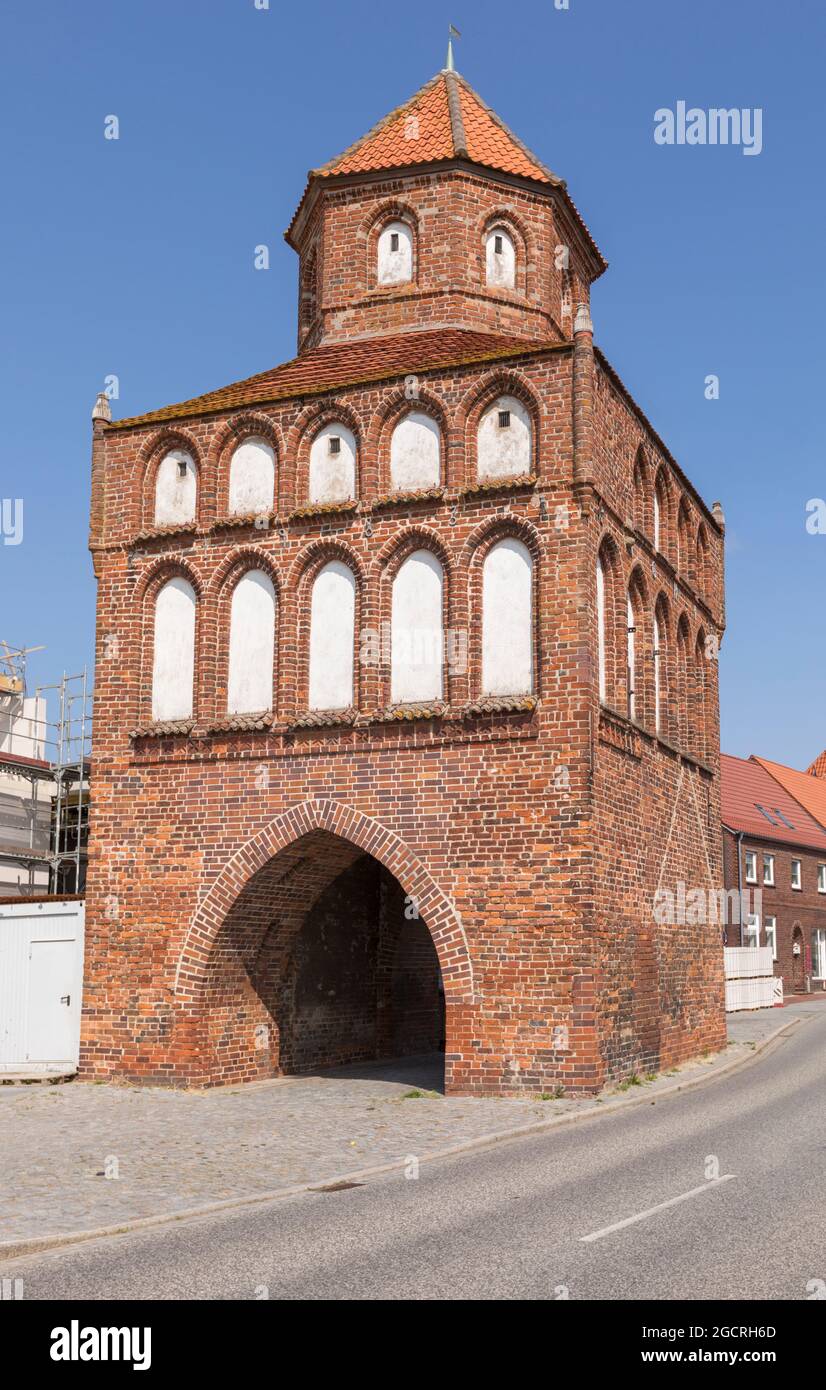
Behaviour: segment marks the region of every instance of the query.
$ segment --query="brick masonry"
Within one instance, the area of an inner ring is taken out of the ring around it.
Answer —
[[[300,345],[445,325],[524,335],[525,347],[500,360],[421,369],[415,383],[417,405],[442,425],[442,494],[385,505],[389,430],[411,403],[409,381],[395,378],[171,422],[94,423],[91,546],[98,583],[94,767],[81,1075],[173,1084],[218,1084],[434,1044],[446,1030],[446,1086],[454,1093],[594,1092],[608,1080],[663,1068],[724,1043],[722,958],[717,928],[657,926],[650,909],[661,883],[721,884],[716,646],[723,629],[723,531],[599,352],[584,319],[575,335],[564,295],[586,304],[594,259],[550,194],[522,180],[451,166],[442,171],[340,181],[312,204],[293,234],[302,257]],[[468,668],[449,671],[445,707],[390,717],[388,668],[356,662],[356,709],[347,725],[305,728],[310,579],[328,557],[344,558],[358,576],[357,634],[389,620],[390,582],[405,553],[424,545],[438,554],[446,572],[445,627],[469,634]],[[489,545],[506,534],[523,539],[534,559],[536,699],[515,708],[481,708],[481,565]],[[249,566],[269,571],[279,597],[272,713],[255,728],[229,727],[225,713],[229,600],[234,581]],[[185,728],[154,728],[150,708],[154,596],[171,575],[187,576],[197,594],[195,715]],[[533,418],[533,474],[498,491],[475,488],[475,429],[483,408],[503,392],[521,398]],[[338,515],[303,515],[309,441],[329,419],[345,420],[358,440],[357,506]],[[228,457],[244,434],[268,437],[278,457],[275,513],[266,528],[228,518]],[[152,530],[152,500],[157,466],[171,447],[188,449],[199,471],[197,521],[183,530]],[[368,284],[372,230],[399,207],[415,220],[417,285],[378,292]],[[514,227],[520,260],[516,290],[503,296],[482,286],[481,233],[494,215]],[[606,700],[598,699],[596,556],[607,573]],[[635,718],[629,719],[625,655],[629,585],[640,653]],[[660,618],[660,728],[654,728],[653,612]],[[566,289],[553,264],[559,236],[571,241],[571,277]],[[653,547],[654,488],[660,493],[660,547]]]

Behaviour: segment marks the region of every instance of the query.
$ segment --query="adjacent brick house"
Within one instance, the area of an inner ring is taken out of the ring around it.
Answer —
[[[583,1093],[635,1071],[663,1068],[725,1040],[719,929],[656,924],[651,903],[660,883],[721,884],[717,646],[724,626],[722,512],[707,507],[593,342],[588,291],[606,265],[563,184],[530,153],[455,72],[443,71],[349,151],[312,173],[287,237],[299,257],[298,357],[256,377],[141,417],[111,422],[103,402],[94,423],[90,543],[99,587],[94,776],[82,1073],[181,1084],[212,1084],[445,1045],[447,1088],[455,1093],[513,1093],[557,1086]]]
[[[785,993],[804,992],[808,976],[814,988],[826,987],[826,830],[767,768],[780,768],[761,759],[741,759],[723,754],[721,762],[725,888],[749,894],[749,911],[745,922],[728,924],[726,944],[772,946],[775,962],[775,975],[783,977]],[[808,775],[781,768],[795,779]]]

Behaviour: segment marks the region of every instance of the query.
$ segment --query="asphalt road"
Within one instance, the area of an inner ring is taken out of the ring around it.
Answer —
[[[24,1279],[25,1299],[405,1299],[808,1299],[826,1275],[826,1011],[820,1009],[742,1070],[686,1094],[458,1157],[421,1164],[418,1179],[392,1174],[346,1190],[312,1194],[6,1262],[0,1275]]]

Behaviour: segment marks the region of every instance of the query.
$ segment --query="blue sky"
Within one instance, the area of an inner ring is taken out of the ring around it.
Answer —
[[[379,8],[373,0],[311,0],[258,11],[253,0],[7,1],[0,24],[0,117],[3,132],[2,319],[0,496],[24,499],[24,542],[0,547],[0,639],[48,648],[30,661],[30,683],[50,681],[93,660],[94,586],[87,541],[91,407],[108,374],[120,378],[116,415],[133,414],[225,384],[294,355],[296,257],[281,239],[312,166],[343,148],[443,66],[447,21],[462,29],[456,66],[531,148],[564,178],[610,264],[592,299],[597,340],[707,501],[721,498],[728,523],[727,632],[721,659],[723,747],[804,766],[826,745],[826,682],[822,636],[826,537],[806,534],[805,502],[826,495],[822,403],[824,299],[823,246],[826,12],[810,0],[690,0],[574,0],[562,11],[550,0],[465,0]],[[655,145],[654,112],[682,100],[690,105],[763,109],[763,151],[753,158],[732,147]],[[254,271],[253,249],[268,244],[271,269]],[[719,375],[720,400],[705,400],[704,378]],[[104,119],[119,116],[120,140],[104,140]]]

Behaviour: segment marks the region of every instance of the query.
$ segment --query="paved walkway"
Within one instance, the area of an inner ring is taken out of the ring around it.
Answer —
[[[612,1102],[631,1103],[642,1094],[653,1101],[661,1090],[719,1070],[796,1015],[819,1008],[817,1003],[732,1017],[728,1050],[665,1075],[588,1100],[552,1099],[447,1098],[437,1092],[442,1072],[439,1059],[409,1059],[402,1063],[354,1066],[318,1076],[268,1081],[235,1088],[199,1092],[78,1083],[0,1086],[0,1244],[67,1234],[190,1209],[221,1200],[249,1197],[296,1185],[324,1183],[345,1173],[433,1153],[494,1134],[504,1134],[560,1116],[586,1113]]]

